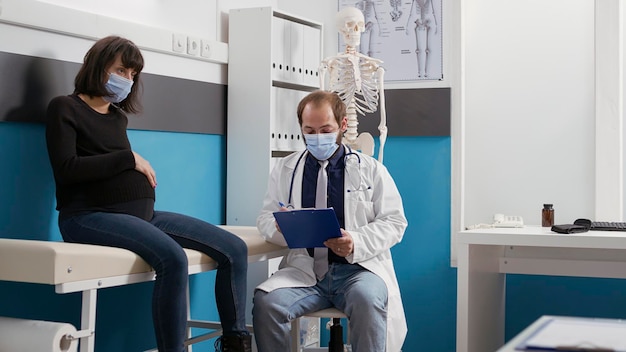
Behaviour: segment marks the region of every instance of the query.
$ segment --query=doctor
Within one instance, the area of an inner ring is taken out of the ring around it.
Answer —
[[[280,160],[272,171],[262,209],[256,225],[267,241],[286,246],[285,239],[277,226],[272,213],[287,208],[279,206],[279,202],[293,208],[333,207],[340,223],[342,237],[328,240],[324,243],[326,248],[293,249],[283,258],[278,271],[256,289],[254,297],[253,320],[258,352],[290,351],[290,322],[297,317],[326,308],[335,307],[343,311],[349,317],[350,341],[354,352],[388,351],[397,352],[401,350],[407,329],[399,288],[394,270],[390,248],[401,241],[407,224],[400,195],[392,178],[386,168],[373,158],[350,149],[340,142],[347,127],[346,107],[337,94],[319,90],[304,97],[297,107],[298,119],[307,148],[305,152],[293,154]],[[324,189],[316,190],[318,183],[327,182],[326,197],[316,197]],[[320,168],[327,163],[326,176]]]

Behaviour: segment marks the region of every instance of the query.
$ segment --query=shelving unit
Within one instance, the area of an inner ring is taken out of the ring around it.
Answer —
[[[227,119],[227,225],[255,225],[267,186],[267,181],[274,160],[304,148],[296,113],[297,103],[309,92],[319,88],[318,68],[322,59],[322,24],[278,11],[269,7],[230,10],[229,20],[228,112]]]

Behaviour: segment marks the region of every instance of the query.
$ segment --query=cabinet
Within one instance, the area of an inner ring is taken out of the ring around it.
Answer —
[[[227,115],[227,170],[226,221],[228,225],[255,225],[267,187],[268,177],[275,160],[305,148],[297,120],[296,108],[299,101],[309,92],[319,88],[319,66],[322,59],[322,25],[318,23],[278,11],[269,7],[234,9],[229,12],[229,47]]]

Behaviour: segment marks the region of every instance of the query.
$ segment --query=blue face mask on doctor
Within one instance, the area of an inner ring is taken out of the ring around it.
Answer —
[[[321,161],[329,159],[335,152],[339,147],[337,143],[337,131],[332,133],[304,134],[303,134],[306,144],[307,149],[316,159]]]
[[[109,78],[105,85],[106,90],[112,95],[107,96],[103,96],[103,99],[111,103],[118,103],[122,101],[127,97],[131,90],[132,86],[134,82],[116,74],[109,73]]]

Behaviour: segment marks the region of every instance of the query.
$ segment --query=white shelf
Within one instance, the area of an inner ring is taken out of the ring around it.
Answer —
[[[296,113],[297,104],[307,93],[319,87],[319,65],[322,59],[322,24],[282,12],[269,7],[234,9],[229,12],[229,44],[227,138],[227,225],[254,225],[261,207],[273,161],[304,148]]]

